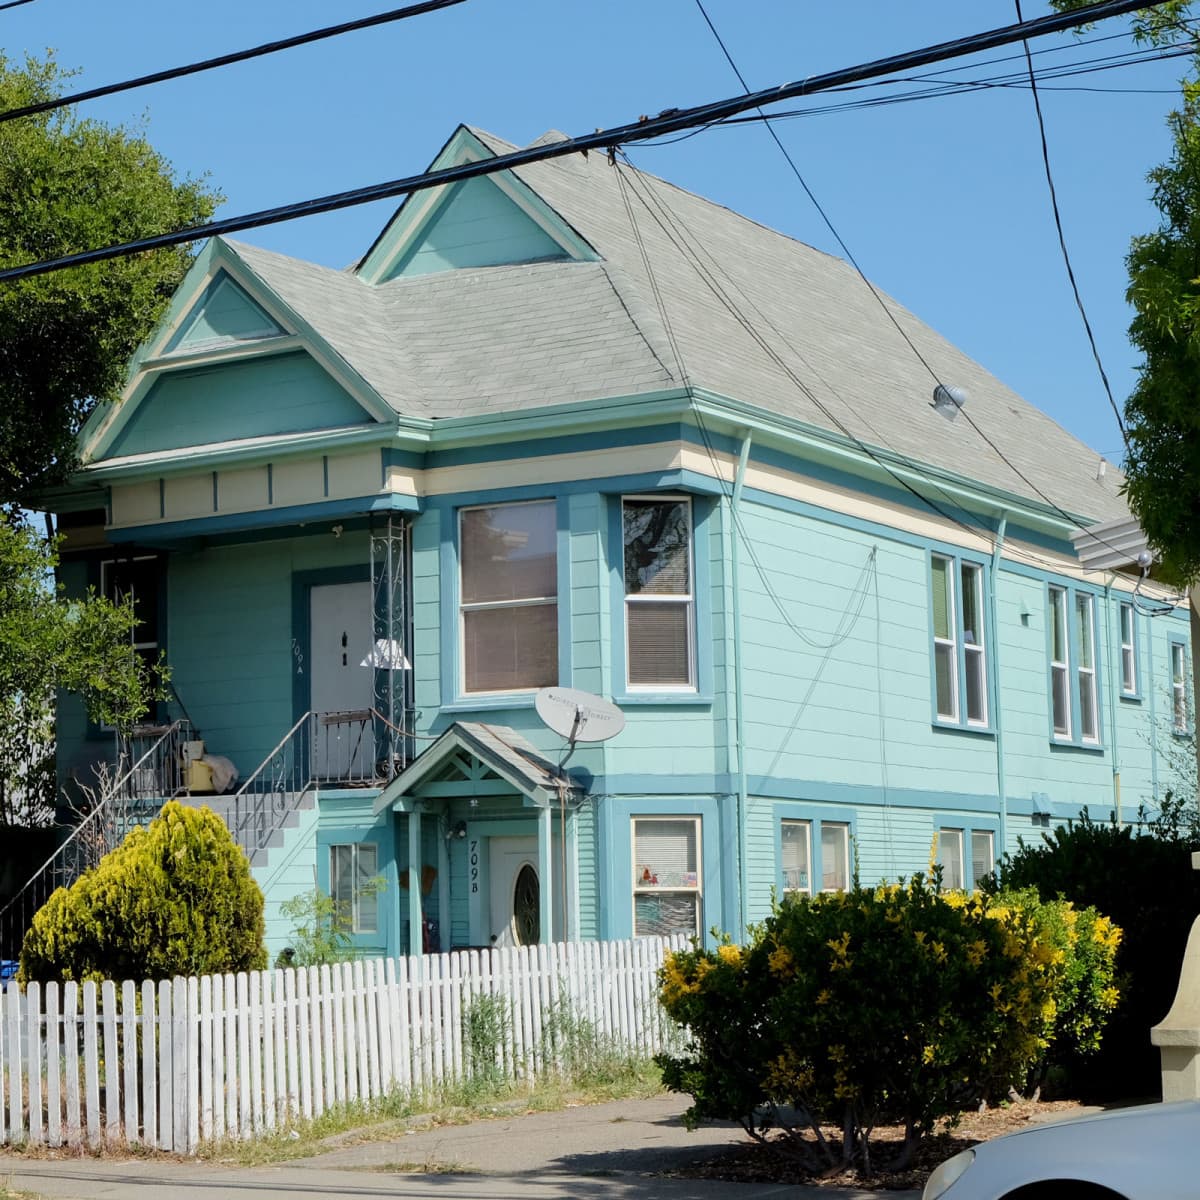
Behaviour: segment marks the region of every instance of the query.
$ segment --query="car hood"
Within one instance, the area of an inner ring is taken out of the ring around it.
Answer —
[[[1004,1140],[1022,1139],[1052,1130],[1060,1131],[1064,1129],[1114,1122],[1130,1127],[1152,1119],[1156,1124],[1165,1120],[1194,1121],[1200,1122],[1200,1099],[1166,1103],[1154,1103],[1114,1109],[1061,1120],[1050,1120],[1034,1123],[1025,1128],[1008,1134]]]

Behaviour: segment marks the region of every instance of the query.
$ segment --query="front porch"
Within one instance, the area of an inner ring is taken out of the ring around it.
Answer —
[[[398,938],[400,951],[418,955],[425,947],[426,909],[436,907],[440,948],[516,946],[579,939],[579,868],[578,813],[584,797],[578,783],[545,758],[522,735],[509,727],[458,721],[447,730],[381,791],[374,805],[375,815],[391,814],[398,887],[392,893],[394,927],[408,936]]]

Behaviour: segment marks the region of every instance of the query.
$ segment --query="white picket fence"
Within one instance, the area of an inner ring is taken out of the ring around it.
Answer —
[[[494,1078],[528,1079],[559,1070],[585,1030],[601,1046],[647,1056],[673,1045],[678,1033],[657,1002],[656,975],[666,952],[686,944],[679,937],[545,945],[162,981],[11,986],[0,998],[0,1142],[69,1145],[139,1144],[190,1153],[204,1140],[254,1137],[345,1104],[399,1092],[417,1096],[485,1071]],[[481,1027],[499,1032],[498,1040],[482,1049],[470,1031]]]

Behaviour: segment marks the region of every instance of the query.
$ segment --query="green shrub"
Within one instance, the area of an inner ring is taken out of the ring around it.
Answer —
[[[148,828],[131,830],[121,845],[67,889],[59,888],[34,918],[21,951],[20,980],[151,979],[266,968],[262,893],[250,875],[249,863],[222,820],[208,808],[195,809],[170,801]]]
[[[784,1131],[783,1145],[814,1168],[855,1165],[867,1175],[872,1169],[870,1131],[883,1121],[903,1123],[907,1138],[891,1167],[902,1167],[939,1118],[953,1116],[981,1096],[1004,1094],[1048,1051],[1060,1010],[1072,1013],[1077,1005],[1062,990],[1069,966],[1066,954],[1044,935],[1048,923],[1069,923],[1065,908],[1054,917],[1042,913],[1030,896],[990,908],[985,897],[944,894],[919,875],[910,884],[790,898],[756,929],[746,949],[727,944],[712,951],[696,949],[669,957],[660,975],[660,997],[667,1011],[688,1030],[690,1042],[682,1057],[660,1057],[666,1085],[694,1097],[688,1120],[733,1119],[758,1138],[775,1127]],[[840,1148],[826,1140],[825,1125],[841,1129]]]
[[[1124,931],[1116,960],[1117,982],[1122,998],[1108,1026],[1100,1052],[1087,1059],[1069,1058],[1065,1061],[1074,1088],[1099,1096],[1154,1095],[1161,1086],[1159,1051],[1150,1043],[1149,1030],[1165,1016],[1173,1002],[1188,933],[1200,906],[1200,874],[1190,868],[1191,841],[1167,823],[1123,827],[1086,818],[1043,835],[1039,845],[1024,844],[1000,865],[995,886],[1005,889],[1035,888],[1043,899],[1065,898],[1079,907],[1096,906]]]

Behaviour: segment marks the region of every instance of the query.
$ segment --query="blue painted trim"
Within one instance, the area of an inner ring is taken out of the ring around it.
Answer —
[[[420,470],[432,465],[440,465],[435,462],[429,462],[433,456],[424,452],[415,452],[392,447],[382,447],[382,454],[385,483],[387,469],[393,466]],[[484,461],[495,461],[495,447],[493,444]]]
[[[219,479],[218,472],[214,470],[211,474],[212,476],[212,510],[214,514],[220,512],[219,499]]]
[[[268,505],[274,506],[273,468],[273,463],[268,462],[267,465],[267,481]]]
[[[608,797],[597,813],[597,836],[608,849],[604,875],[596,876],[600,901],[600,934],[604,939],[629,938],[633,931],[633,871],[632,818],[637,817],[696,816],[700,818],[701,858],[701,905],[700,926],[705,944],[713,944],[710,931],[714,926],[726,930],[737,929],[736,874],[727,876],[724,868],[735,863],[736,831],[731,828],[733,822],[722,819],[722,805],[715,796],[677,797]]]
[[[329,457],[326,453],[322,458],[323,484],[323,496],[329,497]]]
[[[821,827],[825,824],[849,828],[847,873],[852,887],[854,883],[857,837],[857,815],[854,811],[798,801],[787,801],[774,804],[773,825],[775,856],[774,886],[781,896],[785,887],[782,863],[782,825],[784,820],[808,822],[810,863],[809,894],[816,895],[825,889],[816,886],[817,881],[824,879]]]
[[[292,655],[291,660],[293,711],[293,723],[311,708],[311,591],[314,586],[361,582],[370,582],[370,565],[360,564],[292,572],[291,580],[292,606]],[[304,658],[297,659],[297,649]]]
[[[377,874],[385,878],[385,887],[377,897],[378,928],[375,932],[350,935],[350,946],[359,951],[383,945],[387,954],[395,954],[397,932],[393,918],[395,908],[388,895],[389,889],[398,888],[394,842],[385,823],[376,823],[355,825],[349,824],[327,829],[318,828],[316,836],[316,889],[327,896],[331,893],[331,850],[334,846],[370,843],[376,846],[377,858]]]
[[[374,495],[241,513],[219,515],[107,530],[106,535],[111,543],[143,542],[152,545],[168,540],[210,536],[261,529],[276,529],[321,520],[375,513],[419,511],[417,499],[411,496],[391,494],[383,496]]]
[[[685,441],[695,445],[701,444],[697,430],[680,422],[661,422],[656,424],[603,430],[593,432],[525,438],[509,444],[523,458],[550,456],[650,445],[674,441]],[[419,465],[436,468],[490,463],[496,461],[498,445],[495,441],[479,445],[431,450]]]
[[[558,661],[558,683],[570,687],[573,683],[573,631],[571,619],[572,604],[571,549],[571,526],[570,497],[559,494],[556,503],[556,524],[555,537],[556,559],[556,587],[559,601],[557,615]]]

